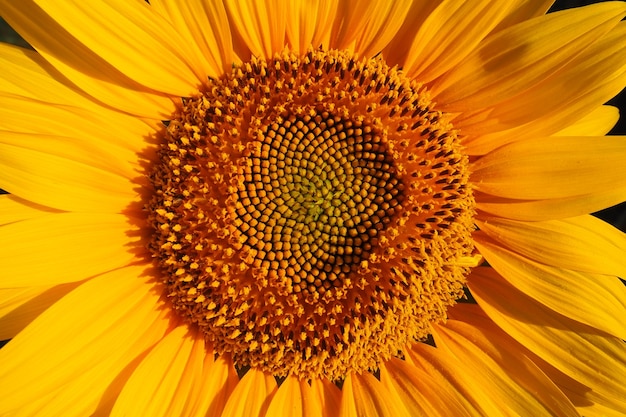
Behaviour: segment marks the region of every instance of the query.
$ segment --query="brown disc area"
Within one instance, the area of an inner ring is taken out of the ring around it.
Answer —
[[[149,246],[163,274],[174,309],[190,323],[199,327],[218,354],[230,355],[238,366],[251,366],[279,376],[340,379],[349,372],[371,370],[409,344],[429,336],[430,323],[445,320],[447,307],[461,296],[473,249],[471,236],[474,201],[468,185],[467,159],[461,151],[456,134],[442,113],[432,110],[427,92],[379,59],[358,60],[345,51],[310,51],[302,57],[286,51],[270,60],[251,60],[211,83],[197,96],[186,100],[181,110],[169,122],[151,178],[155,191],[148,207],[154,232]]]
[[[256,140],[245,152],[240,162],[236,188],[228,202],[234,228],[230,231],[236,238],[235,248],[245,253],[251,267],[265,270],[262,274],[273,280],[273,287],[284,295],[302,293],[308,303],[316,303],[329,290],[335,287],[342,287],[378,243],[378,235],[391,221],[403,198],[404,185],[396,174],[394,166],[383,140],[383,135],[370,125],[333,115],[321,107],[319,115],[315,109],[300,105],[293,109],[287,109],[274,121],[259,129]],[[297,110],[303,110],[305,114],[295,115]]]

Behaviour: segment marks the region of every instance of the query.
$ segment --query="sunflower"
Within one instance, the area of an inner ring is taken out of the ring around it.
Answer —
[[[604,136],[619,119],[617,109],[605,105],[626,83],[626,3],[611,2],[546,14],[551,1],[525,0],[354,1],[132,0],[84,1],[0,0],[0,13],[36,50],[1,44],[0,186],[9,193],[0,196],[1,281],[0,339],[13,339],[0,350],[0,416],[544,416],[618,416],[626,414],[626,288],[618,277],[626,277],[626,235],[588,214],[625,200],[625,137]]]

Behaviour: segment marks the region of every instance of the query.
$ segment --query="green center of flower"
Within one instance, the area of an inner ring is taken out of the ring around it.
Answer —
[[[472,230],[473,198],[468,185],[467,162],[454,131],[441,112],[432,110],[427,91],[378,59],[358,60],[345,51],[310,51],[302,57],[286,52],[269,60],[253,59],[210,83],[204,91],[186,101],[169,123],[151,177],[155,192],[148,206],[154,231],[149,247],[162,273],[173,309],[191,324],[198,327],[219,355],[230,355],[238,367],[252,366],[278,376],[339,379],[349,372],[373,370],[389,357],[400,354],[407,344],[428,337],[431,323],[446,319],[446,309],[462,296],[465,276],[473,262]]]

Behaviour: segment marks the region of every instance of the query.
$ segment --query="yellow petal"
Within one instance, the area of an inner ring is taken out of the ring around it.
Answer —
[[[429,15],[420,28],[415,37],[409,45],[410,51],[403,66],[408,75],[422,82],[430,82],[461,63],[481,42],[509,11],[514,2],[506,0],[484,0],[469,2],[462,0],[444,1]]]
[[[497,33],[484,42],[465,60],[434,83],[432,87],[433,94],[441,109],[449,112],[470,111],[478,108],[490,106],[495,102],[509,98],[544,80],[617,24],[626,12],[626,6],[620,2],[604,2],[599,4],[557,12],[526,21]]]
[[[428,376],[427,382],[432,380],[448,394],[441,399],[447,402],[437,406],[445,410],[451,408],[456,411],[452,414],[447,413],[442,416],[455,415],[457,408],[467,415],[478,416],[498,415],[501,407],[492,401],[490,396],[479,388],[475,389],[469,387],[460,380],[457,373],[458,360],[443,352],[438,348],[422,343],[414,343],[407,352],[407,359],[417,368],[425,372]]]
[[[558,220],[538,222],[522,222],[493,218],[477,221],[479,228],[501,245],[528,258],[546,265],[590,273],[626,277],[626,264],[624,260],[624,254],[626,250],[626,235],[607,223],[592,216],[581,216],[564,220]]]
[[[396,43],[400,39],[397,35],[409,13],[419,12],[420,6],[413,5],[406,1],[397,1],[393,2],[361,0],[339,1],[338,6],[330,37],[329,49],[346,49],[368,57],[376,55],[396,37]],[[412,17],[411,22],[416,21]]]
[[[142,150],[146,142],[145,138],[146,124],[138,118],[112,111],[101,103],[96,101],[77,87],[51,65],[39,54],[35,52],[5,44],[0,44],[0,65],[3,69],[3,77],[2,96],[26,99],[41,105],[48,103],[60,108],[69,109],[81,114],[90,114],[92,119],[103,115],[111,122],[112,126],[118,127],[125,132],[133,132],[136,136],[124,138],[127,146],[135,146],[138,150]],[[138,115],[150,119],[150,126],[160,125],[162,120],[170,116],[173,110],[173,104],[170,98],[152,96],[143,93],[139,94],[132,92],[131,98],[129,114]],[[117,135],[111,135],[108,139],[115,143],[118,139]],[[98,80],[93,79],[94,86],[102,83]],[[97,88],[109,88],[101,86]],[[114,92],[116,87],[112,87]]]
[[[357,54],[367,57],[372,57],[378,54],[382,49],[386,47],[397,33],[405,19],[411,7],[412,0],[397,0],[395,1],[380,1],[372,2],[370,7],[369,18],[356,35],[354,50]]]
[[[239,380],[232,361],[221,356],[214,360],[210,355],[204,354],[205,362],[203,366],[203,373],[198,381],[198,387],[194,392],[198,397],[196,404],[190,416],[221,416],[227,401],[233,391]]]
[[[12,311],[48,290],[51,287],[23,287],[19,288],[0,288],[0,317],[4,318],[8,314]],[[0,337],[0,340],[5,340],[12,337]]]
[[[558,112],[570,114],[570,123],[575,122],[621,91],[626,81],[626,22],[620,24],[585,50],[561,69],[535,86],[531,86],[522,93],[506,101],[490,103],[488,111],[489,118],[497,121],[496,127],[489,127],[488,130],[501,130],[530,123],[536,124],[543,117]],[[472,133],[472,127],[461,124],[464,134]],[[486,142],[499,136],[495,134],[480,140]],[[537,134],[539,127],[530,130]],[[547,134],[554,133],[550,130]]]
[[[187,326],[179,326],[173,330],[152,349],[135,370],[125,385],[114,405],[111,416],[169,416],[173,417],[184,416],[205,416],[211,403],[224,387],[217,387],[212,391],[201,391],[205,386],[204,377],[211,378],[211,372],[207,368],[212,368],[214,352],[206,348],[202,334],[191,333]],[[202,403],[202,407],[197,407],[198,403]],[[217,372],[213,379],[220,374]]]
[[[7,131],[44,134],[65,137],[79,138],[84,141],[99,145],[101,151],[109,150],[110,154],[126,152],[139,153],[146,150],[155,140],[151,138],[156,133],[155,123],[147,123],[140,118],[117,112],[84,99],[76,103],[68,104],[58,101],[43,101],[39,98],[33,99],[0,93],[0,105],[6,109],[8,117],[0,122],[0,128]],[[138,155],[133,158],[138,159]]]
[[[2,94],[12,95],[39,100],[44,102],[72,105],[83,104],[89,100],[59,72],[36,52],[5,43],[0,43],[0,64],[3,69],[3,75]]]
[[[231,35],[225,8],[221,1],[209,0],[183,2],[172,0],[157,0],[149,2],[151,6],[168,20],[185,41],[190,49],[194,52],[195,58],[201,68],[196,69],[204,77],[218,77],[225,72],[229,72],[235,59]]]
[[[626,288],[617,277],[579,272],[561,268],[557,268],[535,262],[499,246],[481,233],[475,233],[474,238],[477,247],[490,265],[513,286],[551,309],[565,316],[604,331],[615,336],[626,340],[626,324],[623,319],[626,315]]]
[[[609,191],[613,189],[622,189],[626,196],[626,179],[623,175],[622,163],[626,158],[626,137],[611,136],[607,137],[558,137],[540,138],[514,142],[501,147],[472,163],[472,181],[480,191],[500,197],[518,199],[550,199],[563,198]]]
[[[290,47],[295,53],[304,53],[310,47],[317,48],[321,46],[327,47],[329,42],[330,32],[336,12],[338,6],[338,2],[333,0],[325,0],[312,2],[307,0],[294,0],[286,3],[287,14],[286,29]]]
[[[558,136],[602,136],[608,133],[615,125],[618,121],[620,116],[618,108],[612,106],[602,105],[573,124],[555,133]]]
[[[136,250],[143,251],[139,243],[139,238],[130,236],[134,230],[137,235],[137,228],[128,223],[127,216],[112,214],[63,213],[44,216],[7,225],[0,228],[0,241],[5,242],[0,253],[0,263],[3,269],[2,286],[6,287],[50,286],[58,284],[83,280],[89,277],[122,267],[138,260]]]
[[[92,166],[70,158],[54,155],[44,151],[29,149],[27,144],[16,145],[16,140],[12,144],[0,143],[0,182],[5,190],[22,198],[39,204],[58,209],[72,211],[120,212],[129,208],[130,204],[139,197],[134,189],[138,186],[131,180],[103,169]],[[41,144],[46,137],[39,137]]]
[[[389,402],[390,394],[384,385],[379,382],[371,373],[365,373],[360,375],[351,373],[345,379],[342,389],[342,396],[341,407],[339,413],[339,417],[351,417],[355,416],[364,417],[382,417],[386,416],[393,417],[409,416],[408,410],[401,404]]]
[[[0,404],[0,415],[9,415],[46,396],[46,402],[37,415],[86,416],[94,412],[104,392],[111,383],[135,358],[154,345],[165,333],[170,324],[164,316],[163,307],[154,291],[153,285],[146,283],[144,267],[134,266],[120,269],[93,279],[81,285],[44,312],[25,329],[0,350],[0,390],[3,394],[3,400]]]
[[[152,148],[146,139],[151,129],[139,119],[128,116],[121,120],[117,117],[104,117],[81,109],[61,108],[45,103],[38,103],[31,101],[0,96],[0,103],[7,118],[0,122],[0,129],[3,130],[0,143],[39,151],[59,156],[112,172],[129,179],[137,177],[140,169],[140,156],[135,150]],[[128,125],[128,133],[124,127]],[[106,114],[106,109],[100,112]]]
[[[516,24],[543,15],[547,12],[554,2],[554,0],[516,0],[511,2],[514,4],[508,15],[502,20],[494,31],[494,32],[499,31]]]
[[[417,33],[421,28],[428,17],[444,0],[433,0],[431,1],[413,1],[409,10],[402,24],[398,29],[395,37],[387,46],[382,53],[387,63],[391,66],[402,66],[409,55],[410,45],[411,41],[415,38]]]
[[[353,1],[339,1],[330,37],[329,48],[334,49],[345,49],[354,50],[354,39],[361,33],[365,25],[371,17],[372,12],[376,6],[376,2],[372,2],[364,0],[357,0]]]
[[[510,219],[529,221],[539,221],[565,218],[578,216],[594,212],[621,203],[624,199],[624,190],[617,187],[610,190],[588,194],[577,195],[570,197],[552,199],[530,200],[524,200],[504,198],[478,192],[474,193],[479,211]]]
[[[64,31],[54,32],[57,42],[62,42],[70,36],[82,46],[137,83],[153,90],[178,96],[185,96],[197,89],[200,80],[194,74],[193,62],[187,49],[187,44],[167,21],[163,19],[145,2],[113,0],[97,4],[86,4],[80,1],[59,2],[46,0],[34,0],[38,7],[55,22],[56,26],[45,28],[49,31],[59,27]],[[43,48],[51,44],[49,38],[40,38]],[[24,34],[29,36],[35,29],[31,24]],[[60,47],[59,53],[55,53],[60,59],[66,51]],[[22,4],[21,8],[30,10],[35,7]],[[33,43],[37,50],[42,47]],[[57,52],[54,46],[52,51]]]
[[[286,7],[271,0],[226,0],[225,2],[227,11],[232,23],[232,30],[238,33],[254,56],[268,58],[273,57],[275,53],[282,52],[286,44]]]
[[[34,80],[27,78],[26,82],[34,82],[41,85],[41,74],[45,79],[46,74],[41,72],[51,65],[55,69],[43,84],[49,85],[54,79],[66,85],[74,83],[88,94],[100,101],[131,114],[162,120],[171,116],[174,106],[169,97],[149,91],[127,77],[105,60],[97,55],[70,35],[58,23],[32,2],[18,4],[9,0],[0,0],[0,7],[3,12],[3,16],[22,36],[28,40],[50,64],[43,64],[41,57],[34,58],[39,55],[29,51],[22,51],[19,61],[13,63],[18,68],[10,69],[12,75],[24,66],[29,72],[38,74]],[[19,82],[20,76],[11,75],[12,82]],[[92,31],[92,35],[107,39],[97,31]],[[139,2],[123,2],[128,7]],[[107,42],[112,48],[119,42]],[[109,20],[100,19],[101,24],[105,24]],[[15,52],[11,55],[19,56],[20,52]],[[22,89],[32,90],[31,86]],[[124,42],[131,43],[127,38]],[[71,7],[70,14],[75,9]]]
[[[491,103],[489,108],[480,110],[482,114],[475,122],[459,117],[455,120],[456,127],[470,137],[463,139],[469,154],[481,155],[510,142],[550,135],[578,122],[621,91],[626,81],[626,49],[623,44],[626,37],[626,22],[620,24],[569,62],[561,69],[538,85],[513,98],[508,103]],[[495,113],[498,108],[508,108],[509,113],[514,119],[503,120]],[[515,127],[524,120],[529,121]]]
[[[626,409],[626,399],[609,396],[602,392],[595,391],[566,375],[531,352],[527,354],[532,356],[533,360],[544,372],[565,394],[577,408],[582,416],[597,417],[623,417],[623,410]]]
[[[265,416],[268,407],[272,397],[276,393],[277,385],[273,377],[254,368],[250,368],[234,389],[227,401],[221,417],[236,417],[259,416]]]
[[[333,383],[326,379],[314,379],[310,381],[312,391],[316,402],[319,403],[322,409],[322,417],[335,417],[338,409],[339,409],[341,401],[341,390]]]
[[[59,213],[59,211],[35,204],[10,194],[0,194],[0,226],[20,221],[43,216],[56,213]]]
[[[467,323],[451,320],[442,326],[436,326],[435,343],[445,351],[449,351],[459,361],[457,370],[459,377],[470,392],[479,387],[498,403],[504,405],[506,412],[512,415],[529,416],[551,415],[556,416],[578,416],[577,411],[567,398],[541,371],[532,361],[515,348],[515,344],[495,332],[486,334],[484,329],[479,329]]]
[[[626,387],[623,383],[626,372],[626,344],[620,339],[608,336],[604,333],[555,313],[509,285],[490,268],[475,268],[468,282],[471,292],[487,315],[501,328],[526,348],[568,376],[609,398],[621,399],[626,398]],[[626,414],[626,406],[619,410]]]
[[[397,401],[403,404],[411,416],[417,417],[422,416],[453,416],[457,417],[474,416],[480,416],[476,409],[466,407],[464,403],[460,401],[458,391],[449,385],[440,384],[440,379],[432,378],[429,374],[404,360],[393,358],[381,366],[381,383],[388,388],[393,397],[392,401]]]
[[[318,417],[322,415],[322,405],[316,401],[313,390],[309,384],[304,380],[300,380],[292,376],[288,376],[282,383],[275,394],[272,398],[266,413],[267,416],[278,417],[282,416],[287,417]]]
[[[70,283],[49,287],[31,287],[0,289],[0,340],[5,340],[13,338],[29,324],[40,314],[66,294],[80,284],[78,283]]]

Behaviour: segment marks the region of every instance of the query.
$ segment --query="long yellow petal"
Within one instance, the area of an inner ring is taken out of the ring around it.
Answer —
[[[531,360],[520,353],[514,344],[495,333],[486,334],[483,329],[479,329],[469,324],[449,319],[445,326],[436,326],[435,343],[445,351],[449,351],[459,361],[457,371],[461,380],[472,390],[472,386],[479,386],[498,403],[505,405],[506,409],[501,412],[514,416],[536,416],[545,415],[577,417],[578,413],[566,396],[533,364]]]
[[[380,51],[388,45],[397,33],[405,19],[411,7],[412,0],[398,0],[393,2],[384,1],[372,2],[370,17],[360,31],[356,34],[354,50],[357,55],[368,57],[372,57],[380,53]]]
[[[274,377],[252,367],[244,376],[234,389],[227,401],[221,417],[264,416],[271,400],[277,389],[277,385]]]
[[[626,158],[626,137],[617,136],[599,137],[562,137],[540,138],[514,142],[497,149],[472,163],[472,181],[479,191],[501,197],[517,199],[549,199],[564,198],[587,194],[600,193],[620,188],[626,197],[626,179],[623,175],[622,163]]]
[[[152,285],[146,282],[145,267],[134,266],[120,269],[93,279],[80,286],[46,310],[25,329],[0,350],[0,389],[5,395],[0,403],[0,415],[10,415],[45,397],[46,415],[85,416],[94,412],[107,386],[138,356],[150,348],[163,336],[170,325]]]
[[[619,118],[618,108],[597,104],[605,102],[616,94],[621,88],[626,80],[626,71],[622,71],[621,75],[612,76],[598,75],[600,79],[576,91],[584,92],[564,105],[560,101],[554,104],[547,113],[530,122],[511,129],[499,130],[485,134],[472,137],[472,129],[484,130],[480,125],[468,128],[465,121],[457,121],[459,127],[469,134],[469,138],[464,139],[469,154],[482,155],[508,143],[550,134],[556,136],[602,136],[608,133],[615,125]],[[598,66],[606,69],[606,59],[602,65],[597,65],[590,69],[585,67],[582,71],[588,75],[593,70],[598,73]],[[559,84],[565,90],[572,92],[572,88],[566,88],[560,80],[554,79],[551,84]],[[579,69],[581,65],[569,65],[574,69]],[[563,97],[566,93],[562,92],[556,97]],[[491,125],[486,130],[493,130],[495,126]],[[587,50],[596,49],[596,44]],[[614,53],[608,60],[613,61]]]
[[[475,328],[489,341],[498,346],[504,347],[522,360],[513,358],[512,362],[522,363],[525,369],[519,372],[522,375],[530,373],[543,381],[542,385],[546,386],[549,390],[543,390],[538,394],[545,395],[546,391],[552,391],[555,385],[561,393],[554,393],[556,402],[563,401],[563,393],[572,404],[564,404],[567,410],[573,404],[577,409],[584,404],[586,411],[597,408],[592,406],[591,402],[600,400],[597,392],[593,392],[588,388],[559,371],[507,334],[490,319],[479,305],[468,303],[458,303],[449,312],[453,329],[458,326],[459,321]],[[596,414],[589,414],[585,412],[581,415],[588,416]],[[615,411],[613,408],[613,413],[605,414],[612,416]],[[528,380],[522,376],[521,381]],[[510,353],[503,357],[509,357]],[[510,368],[510,365],[503,365]],[[613,403],[612,399],[608,403]],[[491,350],[487,347],[486,351]]]
[[[137,184],[131,180],[122,176],[70,158],[54,155],[42,150],[29,149],[27,144],[18,145],[14,144],[0,143],[0,182],[7,191],[22,198],[43,205],[61,210],[76,211],[109,212],[113,213],[127,210],[132,202],[138,199]]]
[[[557,12],[529,20],[497,33],[484,42],[464,61],[435,82],[432,87],[433,94],[441,109],[450,112],[467,111],[488,106],[494,103],[511,97],[542,81],[556,71],[616,25],[626,13],[626,6],[620,2],[604,2],[595,5]]]
[[[321,46],[328,47],[330,32],[336,12],[338,6],[338,2],[333,0],[325,0],[312,2],[307,0],[294,0],[286,3],[287,16],[286,27],[287,35],[291,49],[297,53],[304,53],[307,49],[311,47],[315,49]]]
[[[356,0],[352,1],[346,0],[339,0],[336,15],[333,25],[329,42],[329,48],[334,49],[346,49],[353,50],[356,37],[361,33],[364,27],[371,17],[372,12],[376,6],[375,2],[364,0]]]
[[[0,64],[3,69],[3,75],[2,94],[13,95],[38,100],[43,102],[83,106],[89,101],[85,95],[51,65],[37,52],[5,43],[0,43]]]
[[[461,63],[474,50],[509,11],[514,2],[506,0],[485,0],[470,2],[462,0],[443,1],[428,17],[423,23],[412,42],[407,46],[411,49],[403,66],[407,74],[420,82],[430,82]]]
[[[521,222],[510,220],[492,218],[476,221],[479,228],[500,244],[528,258],[546,265],[596,274],[601,274],[621,277],[626,276],[626,264],[624,256],[626,249],[626,235],[617,229],[605,222],[589,215],[562,220],[558,220],[538,222]]]
[[[0,194],[0,226],[24,220],[43,216],[56,213],[59,213],[59,211],[24,200],[10,194]]]
[[[626,387],[623,382],[626,371],[626,344],[620,339],[608,336],[604,333],[555,313],[509,285],[490,268],[475,268],[468,282],[471,292],[487,315],[502,329],[529,350],[568,376],[609,398],[620,399],[626,398]],[[622,403],[621,412],[626,413],[626,404]]]
[[[214,360],[213,357],[203,352],[204,358],[203,373],[197,381],[198,385],[194,391],[197,396],[196,403],[190,415],[193,416],[221,416],[227,401],[239,381],[239,380],[232,361],[221,356]]]
[[[313,390],[309,384],[304,380],[300,380],[293,376],[288,376],[282,383],[273,397],[266,412],[266,416],[287,417],[318,417],[322,415],[322,405],[316,401]]]
[[[569,126],[555,133],[556,136],[602,136],[607,134],[615,125],[618,121],[620,116],[618,108],[612,106],[604,105],[599,107],[576,122]]]
[[[232,23],[232,30],[238,33],[254,56],[269,58],[275,54],[282,51],[286,44],[286,8],[275,0],[225,0],[226,8]]]
[[[403,404],[389,402],[390,394],[384,385],[379,381],[370,373],[356,374],[351,373],[345,378],[342,390],[342,397],[341,406],[339,413],[339,417],[351,417],[355,416],[364,417],[394,417],[411,416]]]
[[[153,148],[146,138],[151,129],[139,120],[138,128],[143,128],[143,134],[125,133],[124,124],[115,124],[116,118],[100,117],[78,109],[66,109],[19,99],[0,96],[0,105],[5,111],[6,119],[0,122],[0,143],[14,146],[27,148],[66,158],[108,171],[129,179],[136,178],[141,168],[139,160],[142,156],[132,148]],[[129,123],[129,130],[133,129],[133,123]],[[116,137],[120,139],[106,139]]]
[[[441,379],[434,378],[423,370],[413,365],[407,360],[392,358],[381,367],[381,382],[394,397],[389,401],[397,401],[403,404],[411,416],[416,417],[424,416],[433,417],[441,417],[450,416],[461,417],[480,416],[477,410],[467,406],[460,400],[458,391],[449,385],[440,384]]]
[[[477,208],[482,212],[501,217],[515,220],[538,221],[560,219],[578,216],[594,212],[624,202],[624,190],[617,187],[603,192],[595,191],[591,194],[583,194],[570,197],[551,199],[529,200],[523,200],[499,197],[478,192],[475,193]]]
[[[49,31],[64,28],[55,33],[55,42],[60,43],[72,39],[135,82],[152,90],[178,96],[185,96],[195,90],[201,81],[193,71],[195,62],[191,61],[191,55],[187,49],[187,45],[167,20],[163,19],[145,2],[117,0],[89,4],[79,1],[67,1],[62,3],[48,0],[34,0],[32,5],[21,4],[21,8],[30,11],[39,8],[57,25],[45,29]],[[45,43],[41,42],[43,48],[50,46],[53,54],[60,58],[66,53],[64,48],[50,45],[52,37],[48,36]],[[28,36],[36,30],[31,24],[23,33]],[[36,19],[32,19],[38,24],[43,24]],[[98,78],[99,72],[93,73]],[[40,50],[40,45],[34,44]]]
[[[5,340],[13,338],[36,318],[40,314],[66,294],[80,284],[77,282],[48,287],[24,287],[18,288],[0,289],[0,340]]]
[[[191,352],[195,343],[194,337],[188,334],[187,326],[179,326],[170,332],[160,341],[151,350],[135,370],[125,385],[114,405],[111,416],[148,415],[156,417],[163,416],[188,415],[189,410],[185,410],[185,403],[191,395],[192,387],[188,384],[183,385],[183,383],[193,381],[196,374],[200,372],[202,363],[190,363]]]
[[[63,283],[79,281],[95,275],[126,266],[138,260],[138,251],[143,251],[138,237],[129,237],[129,233],[137,228],[130,224],[126,216],[115,214],[62,213],[45,216],[10,224],[0,228],[0,241],[4,242],[0,257],[3,270],[2,281],[3,287],[50,286]]]
[[[582,52],[558,71],[541,83],[513,98],[507,103],[490,103],[488,108],[479,110],[483,117],[469,116],[478,119],[474,123],[463,115],[455,120],[455,125],[467,136],[464,140],[468,153],[475,155],[481,155],[510,142],[551,135],[571,125],[575,124],[620,92],[626,82],[626,48],[624,43],[626,38],[626,21],[622,23]],[[498,118],[498,108],[508,108],[509,116],[508,120]]]
[[[498,130],[509,127],[535,123],[546,115],[556,111],[565,112],[572,112],[569,103],[582,102],[588,105],[588,111],[592,110],[603,102],[596,102],[589,106],[589,97],[597,101],[599,93],[607,100],[618,93],[626,81],[626,21],[619,24],[607,34],[594,43],[561,69],[549,77],[508,100],[489,104],[489,118],[497,121]],[[463,126],[464,132],[468,132],[468,126]],[[574,115],[581,115],[577,110]]]
[[[226,72],[230,72],[232,64],[235,60],[231,35],[225,8],[221,0],[206,0],[181,2],[173,0],[156,0],[150,1],[150,5],[164,16],[184,39],[194,54],[202,77],[217,77]]]
[[[30,51],[22,53],[23,57],[15,64],[21,67],[26,66],[29,58],[38,63],[45,58],[55,70],[51,75],[57,80],[63,83],[74,83],[81,89],[96,99],[113,107],[132,114],[159,120],[167,119],[175,109],[171,98],[148,90],[130,79],[104,59],[96,55],[88,48],[69,35],[63,27],[32,2],[25,7],[22,1],[19,5],[9,0],[0,0],[0,7],[6,20],[35,47],[41,56],[35,59],[36,54]],[[38,72],[31,63],[29,70]],[[136,4],[140,2],[123,2],[127,5]],[[125,39],[123,44],[131,44]],[[43,69],[47,65],[39,64]],[[35,81],[39,84],[39,76]],[[52,79],[44,82],[49,84]],[[56,36],[49,36],[52,32]]]
[[[503,248],[481,233],[474,233],[474,239],[477,247],[490,265],[499,272],[502,277],[519,290],[560,314],[604,331],[626,340],[626,324],[623,319],[626,315],[626,288],[617,277],[579,272],[538,263]]]
[[[494,31],[495,32],[502,30],[521,22],[543,15],[547,12],[554,2],[554,0],[513,0],[514,4],[507,17],[501,21]]]
[[[408,358],[415,366],[426,373],[437,385],[442,387],[449,393],[451,402],[447,405],[441,405],[445,410],[449,407],[460,408],[471,416],[480,416],[497,415],[501,413],[502,406],[493,401],[489,393],[483,391],[479,385],[469,386],[462,381],[457,374],[458,360],[442,351],[438,348],[422,343],[414,343],[406,353]]]
[[[419,2],[397,1],[393,2],[360,0],[339,0],[336,15],[330,36],[329,49],[347,49],[363,56],[371,57],[377,54],[395,39],[394,49],[401,41],[400,32],[407,20],[413,23],[417,21],[415,14],[429,9],[415,4]],[[387,61],[393,65],[399,62]]]
[[[382,53],[387,63],[391,66],[402,66],[407,59],[410,49],[407,45],[415,38],[417,33],[423,25],[428,17],[444,0],[433,0],[431,1],[413,1],[409,10],[402,24],[398,29],[395,37],[387,46]]]
[[[106,151],[108,147],[111,154],[126,152],[141,153],[151,146],[154,141],[152,137],[156,132],[155,124],[146,122],[140,118],[117,112],[85,100],[70,104],[57,101],[43,101],[39,98],[26,98],[0,93],[0,105],[7,113],[7,117],[0,121],[0,129],[8,131],[41,134],[75,138],[87,143],[91,146],[98,146],[100,150]],[[136,154],[133,159],[139,159]]]
[[[204,367],[212,368],[214,352],[205,346],[203,336],[190,331],[187,326],[179,326],[173,330],[158,343],[141,362],[126,383],[114,405],[111,416],[125,416],[142,415],[158,417],[163,416],[179,417],[177,416],[202,417],[207,415],[208,407],[214,399],[212,395],[220,396],[220,389],[209,391],[200,391],[205,385],[204,377],[212,378]],[[196,407],[202,402],[202,407]]]
[[[589,417],[623,417],[626,406],[626,398],[616,398],[604,392],[595,391],[566,375],[536,355],[531,352],[527,351],[527,353],[549,378],[557,384],[561,390],[571,401],[577,408],[582,416]]]
[[[326,379],[312,379],[310,382],[316,402],[319,403],[322,408],[322,417],[335,417],[340,406],[341,400],[341,390],[332,382]]]

